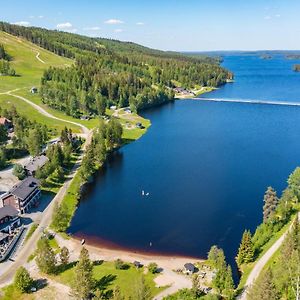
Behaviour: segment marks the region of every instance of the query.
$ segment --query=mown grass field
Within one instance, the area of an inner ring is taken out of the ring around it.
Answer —
[[[29,88],[33,86],[38,86],[40,83],[40,79],[44,70],[50,66],[63,67],[70,66],[73,62],[72,60],[58,56],[25,40],[0,31],[0,43],[4,45],[5,49],[12,58],[11,65],[16,71],[18,76],[14,77],[6,76],[2,76],[0,80],[0,93],[19,88]],[[37,53],[40,53],[39,58],[45,62],[44,64],[36,58]]]
[[[134,299],[135,291],[138,281],[144,272],[144,268],[136,269],[131,263],[129,269],[125,270],[117,270],[115,267],[114,262],[108,262],[100,262],[100,264],[94,266],[94,279],[99,282],[100,281],[107,282],[106,289],[112,289],[116,286],[119,286],[122,294],[125,296],[125,299]],[[74,267],[69,269],[54,277],[54,279],[66,285],[71,285],[73,281],[74,277]],[[145,277],[145,282],[150,288],[153,296],[157,294],[164,289],[163,287],[159,288],[155,286],[154,277],[155,279],[156,275],[148,272],[144,275]]]

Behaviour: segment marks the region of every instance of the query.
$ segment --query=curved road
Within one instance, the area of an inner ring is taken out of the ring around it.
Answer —
[[[258,277],[261,272],[266,264],[278,249],[279,249],[283,242],[288,232],[292,229],[293,222],[288,229],[282,235],[268,250],[257,262],[248,277],[242,294],[237,298],[241,300],[246,300],[247,298],[247,292],[248,290]],[[300,219],[300,211],[298,214],[298,219]]]
[[[11,282],[16,271],[19,267],[25,265],[28,257],[35,249],[38,241],[42,235],[44,229],[50,225],[52,218],[52,214],[54,207],[55,203],[60,203],[67,191],[81,163],[82,154],[78,159],[70,173],[68,178],[53,199],[49,204],[42,214],[40,223],[38,227],[28,241],[20,248],[15,257],[15,261],[9,265],[0,278],[0,287],[8,284]],[[38,105],[23,97],[11,94],[11,92],[5,93],[6,94],[13,96],[22,100],[26,102],[32,106],[44,115],[50,118],[77,125],[81,128],[86,138],[84,146],[85,147],[90,144],[92,136],[92,129],[91,131],[83,125],[72,121],[68,121],[54,116],[49,113]]]

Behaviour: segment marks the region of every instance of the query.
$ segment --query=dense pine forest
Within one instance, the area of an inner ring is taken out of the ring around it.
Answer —
[[[38,45],[59,55],[71,58],[75,61],[73,66],[65,69],[57,68],[50,68],[46,70],[41,81],[41,94],[43,102],[52,107],[60,110],[71,116],[78,117],[83,115],[105,114],[105,108],[114,105],[121,107],[130,106],[132,110],[137,111],[173,100],[174,96],[173,88],[178,86],[190,89],[208,86],[216,87],[225,83],[228,78],[232,78],[232,74],[218,65],[220,60],[211,58],[189,56],[174,52],[167,52],[155,50],[132,43],[99,38],[92,38],[70,33],[54,31],[32,27],[24,27],[0,22],[0,30],[26,39]]]

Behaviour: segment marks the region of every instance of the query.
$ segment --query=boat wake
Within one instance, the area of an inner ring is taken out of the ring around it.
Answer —
[[[271,105],[291,106],[299,106],[300,108],[300,102],[279,101],[273,100],[266,100],[246,99],[242,99],[222,98],[210,98],[198,97],[193,99],[198,100],[212,102],[221,102],[240,103],[252,104]]]

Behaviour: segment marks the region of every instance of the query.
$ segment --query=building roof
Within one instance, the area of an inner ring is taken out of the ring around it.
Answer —
[[[29,177],[28,177],[13,187],[9,192],[11,194],[23,200],[27,198],[36,188],[39,184],[39,181],[33,177],[31,176]]]
[[[27,170],[31,172],[33,172],[37,171],[37,169],[42,167],[50,160],[44,155],[39,155],[41,156],[37,156],[30,160],[30,162],[26,165],[23,167]]]
[[[184,266],[186,270],[193,272],[194,272],[195,268],[195,266],[191,263],[186,263]]]
[[[9,205],[7,206],[1,207],[0,210],[0,219],[1,219],[8,216],[10,217],[14,217],[14,216],[18,215],[18,211],[13,207]]]

